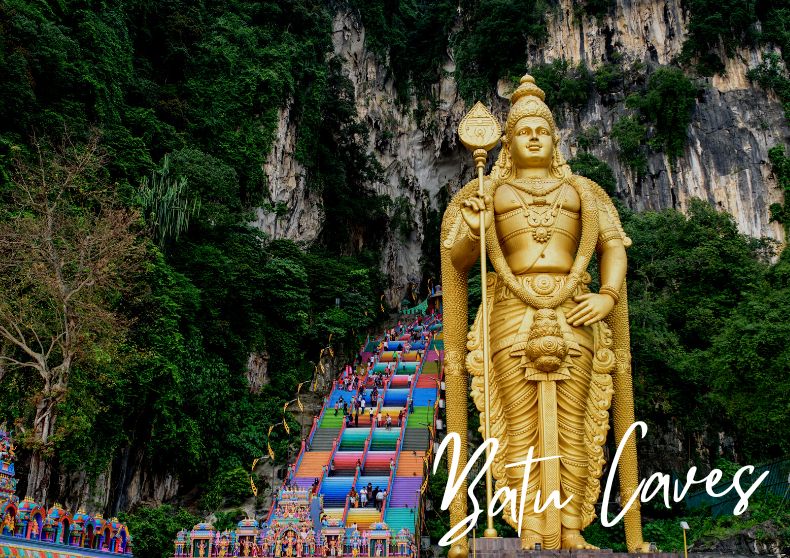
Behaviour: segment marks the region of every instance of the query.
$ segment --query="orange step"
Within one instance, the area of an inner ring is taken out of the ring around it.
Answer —
[[[327,451],[312,451],[304,454],[299,468],[296,474],[297,477],[318,477],[322,476],[322,467],[328,463],[331,452]]]
[[[396,472],[397,477],[403,477],[422,476],[424,471],[424,452],[416,452],[416,455],[409,452],[402,452],[400,456]]]

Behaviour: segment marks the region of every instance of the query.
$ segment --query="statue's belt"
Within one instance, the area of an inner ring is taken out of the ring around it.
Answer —
[[[569,275],[565,273],[527,273],[514,277],[520,286],[524,289],[531,295],[537,298],[548,299],[552,297],[561,291],[569,279]],[[495,301],[504,300],[517,297],[502,281],[497,284],[495,297]],[[574,291],[570,293],[569,297],[584,293],[589,292],[587,285],[590,281],[589,273],[585,273],[581,281]]]

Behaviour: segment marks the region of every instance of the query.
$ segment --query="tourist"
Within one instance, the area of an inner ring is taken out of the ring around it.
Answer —
[[[379,487],[377,486],[376,486],[371,493],[371,499],[374,503],[375,508],[379,511],[379,502],[378,495],[380,491]]]
[[[334,415],[337,416],[339,410],[340,404],[339,400],[335,402],[334,409]]]
[[[363,508],[367,506],[367,500],[368,500],[367,496],[367,492],[365,488],[364,487],[360,490],[359,494],[361,506]]]
[[[404,409],[400,409],[398,415],[398,427],[401,427],[402,425],[402,421],[404,413]]]
[[[377,493],[376,500],[377,510],[381,511],[383,507],[386,495],[386,490],[382,490]]]
[[[412,383],[413,379],[413,374],[410,373],[408,377],[407,387],[410,388],[411,388]]]
[[[343,401],[343,412],[344,418],[348,413],[348,406],[347,402]]]
[[[395,463],[393,458],[390,458],[389,464],[391,475],[394,473],[395,469]]]
[[[414,412],[414,404],[413,400],[411,396],[409,396],[408,399],[407,399],[409,412],[410,414]]]
[[[363,398],[361,400],[361,411],[364,415],[366,405],[367,403],[363,396]]]
[[[386,428],[387,430],[391,430],[392,423],[392,419],[390,414],[388,413],[386,416]]]
[[[374,423],[374,408],[371,406],[369,415],[370,419],[370,425],[372,426]]]

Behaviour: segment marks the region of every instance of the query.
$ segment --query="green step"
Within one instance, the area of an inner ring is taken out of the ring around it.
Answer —
[[[429,428],[427,425],[433,426],[433,407],[415,407],[414,412],[409,415],[407,424],[407,428]]]
[[[385,522],[388,526],[391,532],[395,533],[404,527],[414,532],[415,528],[415,516],[418,510],[413,510],[410,508],[388,508],[385,513]]]
[[[341,412],[337,414],[339,415],[334,415],[333,411],[331,412],[327,411],[324,415],[319,426],[321,428],[340,428],[343,423],[344,417]]]

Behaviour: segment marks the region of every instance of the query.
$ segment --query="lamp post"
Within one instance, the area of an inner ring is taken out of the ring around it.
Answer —
[[[686,531],[690,528],[687,522],[686,521],[682,521],[681,520],[680,525],[683,530],[684,546],[684,558],[688,558],[687,541]]]

